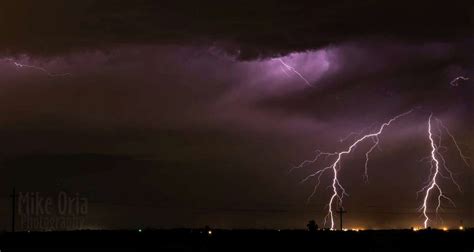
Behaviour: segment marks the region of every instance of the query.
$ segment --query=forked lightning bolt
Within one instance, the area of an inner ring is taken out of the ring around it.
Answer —
[[[428,120],[428,137],[431,149],[430,156],[430,163],[431,165],[429,178],[427,183],[418,193],[425,192],[423,202],[420,208],[424,218],[424,227],[426,228],[429,226],[430,218],[428,214],[429,204],[429,200],[433,193],[438,192],[436,200],[437,200],[435,211],[436,215],[437,215],[441,207],[443,199],[455,206],[454,202],[449,197],[445,195],[440,185],[439,180],[443,178],[449,179],[461,190],[459,185],[454,178],[452,171],[447,167],[445,158],[443,156],[441,150],[444,146],[441,146],[442,128],[448,134],[456,147],[462,160],[463,160],[468,167],[468,158],[463,154],[459,145],[447,127],[443,124],[441,120],[437,118],[439,135],[436,135],[433,131],[433,115],[431,114]],[[443,172],[447,172],[449,176],[443,175]],[[438,137],[438,144],[436,143],[435,138]]]
[[[327,171],[332,171],[332,181],[331,185],[332,189],[332,194],[328,203],[328,212],[324,219],[324,225],[326,225],[327,220],[329,217],[331,229],[334,229],[335,224],[334,217],[334,212],[335,202],[342,206],[343,198],[347,194],[344,188],[339,181],[338,174],[341,168],[341,161],[344,156],[352,153],[357,146],[368,140],[372,140],[372,145],[366,153],[365,171],[364,178],[368,181],[368,168],[369,156],[374,149],[379,145],[379,137],[383,132],[385,128],[389,126],[398,119],[411,113],[412,110],[409,111],[394,117],[380,126],[377,131],[365,135],[355,140],[346,150],[339,152],[328,152],[316,151],[316,156],[311,160],[305,160],[299,165],[293,168],[294,169],[301,168],[310,164],[316,163],[321,157],[329,158],[330,157],[335,157],[335,159],[327,166],[316,171],[305,178],[300,182],[305,182],[313,177],[317,177],[317,182],[312,193],[307,200],[309,200],[313,197],[320,183],[321,176]]]

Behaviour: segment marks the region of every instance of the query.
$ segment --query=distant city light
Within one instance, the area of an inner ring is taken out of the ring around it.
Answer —
[[[459,230],[464,230],[464,227],[463,226],[459,226]]]
[[[210,229],[208,232],[209,235],[212,235],[212,231]]]
[[[142,229],[138,229],[138,232],[142,232]]]
[[[448,231],[448,228],[447,227],[443,227],[442,230],[444,231]]]

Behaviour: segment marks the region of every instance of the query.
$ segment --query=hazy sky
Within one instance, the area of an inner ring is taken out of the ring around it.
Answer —
[[[428,135],[428,117],[432,113],[448,126],[467,156],[473,155],[474,92],[473,5],[468,1],[453,1],[447,6],[424,1],[383,5],[370,1],[355,5],[345,1],[322,1],[304,4],[245,1],[233,4],[208,1],[193,4],[142,0],[128,5],[111,1],[23,1],[8,2],[0,12],[0,105],[1,216],[9,216],[8,196],[14,184],[19,191],[68,191],[86,194],[90,202],[88,227],[176,227],[209,225],[226,228],[303,228],[310,218],[320,224],[326,212],[331,174],[323,175],[320,189],[310,203],[305,203],[317,180],[301,184],[300,180],[322,165],[310,166],[288,173],[291,168],[306,159],[312,159],[317,149],[333,152],[345,150],[355,139],[340,140],[352,132],[371,132],[393,116],[414,109],[413,113],[397,121],[381,136],[380,148],[372,153],[369,165],[369,182],[365,183],[363,177],[365,153],[370,146],[370,141],[343,159],[340,178],[350,196],[345,201],[347,225],[379,228],[421,226],[423,220],[416,211],[423,199],[415,195],[429,176],[429,163],[420,160],[431,153]],[[445,158],[462,188],[462,194],[448,179],[439,180],[446,192],[456,203],[457,209],[444,202],[445,211],[441,216],[447,225],[474,224],[474,168],[465,166],[449,139],[444,134]],[[53,74],[69,73],[64,76],[50,76],[40,69],[16,66],[13,62],[39,67]],[[471,77],[454,88],[449,82],[458,76]],[[0,221],[5,230],[10,224],[7,217]],[[301,76],[287,68],[284,63],[296,70]],[[429,204],[436,205],[434,196]]]

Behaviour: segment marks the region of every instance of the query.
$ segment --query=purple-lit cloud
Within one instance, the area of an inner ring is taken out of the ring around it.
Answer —
[[[131,156],[127,167],[102,169],[98,164],[96,176],[89,170],[78,177],[111,194],[112,192],[99,182],[118,173],[139,179],[144,188],[171,200],[173,206],[182,206],[192,202],[202,207],[208,204],[216,208],[238,204],[259,209],[283,209],[293,216],[277,216],[267,222],[292,227],[307,218],[326,214],[320,210],[327,200],[317,195],[306,214],[300,214],[312,185],[297,186],[301,174],[286,175],[288,168],[311,155],[316,148],[337,152],[347,145],[338,140],[351,132],[359,131],[375,123],[382,123],[394,115],[415,108],[414,116],[386,131],[379,145],[382,151],[374,150],[371,156],[371,182],[365,186],[359,167],[364,169],[365,151],[348,156],[344,162],[347,168],[341,175],[351,193],[345,203],[353,214],[349,223],[388,227],[401,223],[406,226],[417,221],[417,212],[401,217],[395,216],[385,223],[386,217],[377,213],[366,213],[374,205],[385,209],[416,208],[417,203],[412,194],[426,177],[426,172],[417,161],[430,151],[426,144],[426,113],[433,112],[463,139],[461,148],[471,150],[473,141],[468,122],[472,122],[472,85],[449,86],[449,82],[458,75],[472,76],[472,62],[468,56],[469,48],[461,43],[429,43],[425,44],[378,41],[355,41],[311,50],[242,61],[236,56],[214,47],[187,45],[133,45],[112,47],[108,51],[82,50],[54,56],[7,55],[0,62],[1,101],[0,120],[3,144],[0,148],[4,155],[15,157],[64,153],[100,153]],[[454,161],[454,169],[465,177],[458,180],[466,194],[452,198],[459,204],[459,215],[445,219],[453,223],[470,211],[468,199],[473,193],[467,184],[472,173]],[[66,78],[52,78],[41,71],[16,67],[9,62],[9,57],[23,65],[33,65],[54,73],[72,73]],[[405,188],[400,195],[406,203],[397,206],[388,200],[399,192],[398,186]],[[81,188],[79,179],[69,178],[66,171],[63,180]],[[119,178],[108,186],[117,189],[122,182]],[[224,226],[232,222],[231,218],[221,218]],[[302,75],[282,66],[281,61]],[[377,191],[387,192],[382,200]],[[216,182],[222,190],[212,190]],[[172,178],[181,178],[177,186]],[[26,166],[18,170],[28,171]]]

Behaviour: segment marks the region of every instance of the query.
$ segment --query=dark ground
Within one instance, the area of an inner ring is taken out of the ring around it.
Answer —
[[[15,251],[143,251],[272,251],[410,251],[474,251],[474,229],[459,231],[443,231],[439,230],[421,231],[401,230],[346,232],[320,231],[312,233],[307,231],[271,230],[214,230],[209,235],[206,230],[188,229],[170,230],[116,231],[92,231],[9,233],[5,233],[0,236],[0,248],[2,252]]]

